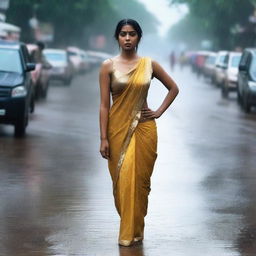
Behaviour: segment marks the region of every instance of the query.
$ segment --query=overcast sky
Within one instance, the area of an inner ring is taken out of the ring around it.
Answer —
[[[171,26],[177,22],[188,13],[188,9],[186,5],[173,6],[175,5],[170,6],[170,1],[166,0],[137,0],[142,3],[143,3],[150,12],[155,15],[160,22],[159,30],[159,34],[162,36],[166,35],[165,34]]]

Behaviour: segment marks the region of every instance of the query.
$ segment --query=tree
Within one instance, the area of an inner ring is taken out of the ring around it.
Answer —
[[[129,1],[119,0],[75,0],[36,0],[12,0],[10,3],[10,7],[7,13],[7,17],[8,21],[21,27],[22,31],[22,40],[26,42],[31,42],[33,38],[29,24],[29,19],[35,15],[37,16],[38,20],[52,24],[54,28],[55,35],[53,45],[57,46],[76,45],[83,48],[88,48],[88,44],[90,36],[104,35],[107,40],[107,48],[110,49],[113,42],[113,35],[115,26],[117,21],[129,14],[138,19],[141,18],[145,26],[146,31],[155,32],[157,23],[154,17],[146,11],[143,5],[134,0]]]
[[[207,35],[215,44],[215,48],[232,48],[241,42],[238,34],[234,33],[232,29],[238,24],[242,27],[246,27],[248,23],[248,18],[252,13],[254,9],[253,2],[256,2],[255,0],[234,0],[230,1],[220,0],[210,0],[206,1],[200,0],[170,0],[171,3],[186,3],[189,7],[190,13],[185,19],[188,26],[192,26],[188,23],[192,22],[193,26],[192,31],[196,34],[200,34]],[[184,26],[184,19],[176,28],[179,26]]]

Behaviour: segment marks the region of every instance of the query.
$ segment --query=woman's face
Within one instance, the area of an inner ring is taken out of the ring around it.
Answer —
[[[129,50],[133,50],[137,47],[139,40],[138,35],[135,29],[130,25],[127,25],[123,26],[119,34],[118,40],[119,44],[122,49],[127,51]]]

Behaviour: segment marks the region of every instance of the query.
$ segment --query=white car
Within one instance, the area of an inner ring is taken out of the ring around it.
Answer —
[[[227,97],[230,91],[235,91],[237,90],[238,78],[238,70],[239,64],[241,57],[242,54],[239,52],[229,52],[225,58],[224,63],[224,68],[225,72],[224,81],[221,88],[222,94],[225,97]]]
[[[105,52],[95,51],[86,51],[87,55],[89,58],[89,60],[92,66],[96,66],[100,65],[104,60],[114,57],[110,54]]]
[[[67,51],[59,49],[45,49],[43,52],[47,61],[52,65],[52,69],[50,71],[50,79],[63,81],[65,85],[70,85],[73,75],[73,69],[72,65],[69,60],[68,56]]]
[[[89,67],[87,61],[86,63],[85,54],[84,56],[85,52],[84,51],[76,47],[69,47],[67,48],[68,56],[69,58],[72,63],[76,73],[79,74],[81,74],[87,71]]]
[[[206,59],[204,66],[204,75],[212,80],[212,78],[214,73],[215,65],[217,54],[213,52],[211,52]]]
[[[220,86],[224,81],[225,76],[225,72],[224,68],[225,68],[224,62],[226,55],[227,57],[228,51],[219,51],[217,54],[216,60],[215,62],[215,66],[212,79],[213,83],[214,83],[218,86]]]

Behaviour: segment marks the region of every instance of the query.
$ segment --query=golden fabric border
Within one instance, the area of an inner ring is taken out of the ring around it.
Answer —
[[[132,136],[138,124],[139,120],[141,116],[141,109],[146,99],[151,78],[152,74],[152,70],[151,59],[144,57],[139,60],[139,62],[136,66],[130,73],[130,75],[126,89],[122,92],[120,96],[114,100],[110,113],[110,126],[112,133],[115,132],[116,134],[121,133],[122,141],[119,154],[118,159],[115,160],[116,164],[115,170],[112,169],[115,168],[111,164],[113,183],[113,190],[115,194],[116,186],[118,181],[119,175],[125,156],[126,151],[129,144]],[[112,146],[118,146],[114,140],[113,140]],[[114,125],[115,129],[112,129]]]

